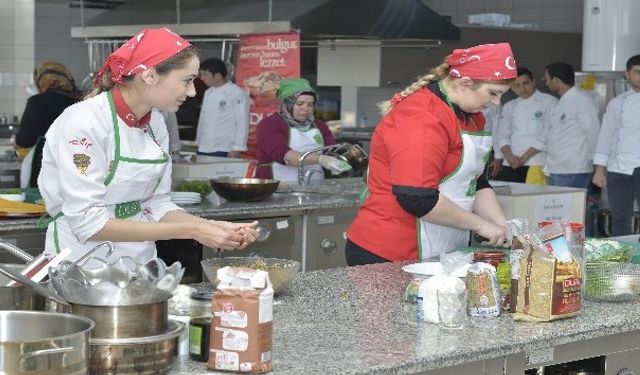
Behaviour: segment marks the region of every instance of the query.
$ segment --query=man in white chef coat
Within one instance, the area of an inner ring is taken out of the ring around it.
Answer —
[[[531,149],[525,153],[525,159],[538,152],[546,151],[544,171],[548,178],[549,185],[581,188],[588,189],[593,173],[593,158],[599,131],[599,118],[597,106],[591,96],[575,88],[575,71],[569,64],[562,62],[549,64],[545,69],[545,83],[550,90],[558,94],[560,98],[556,106],[551,112],[539,137],[534,141]]]
[[[557,103],[557,99],[551,95],[537,91],[532,72],[528,68],[518,67],[516,80],[512,83],[511,90],[519,97],[514,100],[507,102],[502,109],[499,124],[498,139],[498,146],[503,156],[503,167],[500,176],[501,180],[524,183],[528,182],[534,184],[546,184],[542,170],[545,160],[545,152],[534,153],[530,152],[525,158],[525,153],[533,146],[534,142],[541,134],[544,128],[544,123]]]
[[[632,234],[632,218],[634,206],[634,198],[640,201],[640,55],[636,55],[628,59],[624,75],[632,88],[611,100],[607,105],[599,135],[593,162],[595,166],[593,182],[597,186],[606,188],[612,218],[611,225],[611,235],[615,236]]]
[[[235,84],[227,80],[227,67],[221,59],[211,58],[200,62],[199,78],[209,87],[205,92],[199,117],[196,136],[197,154],[201,155],[239,157],[242,151],[245,152],[249,126],[249,99],[247,93]]]

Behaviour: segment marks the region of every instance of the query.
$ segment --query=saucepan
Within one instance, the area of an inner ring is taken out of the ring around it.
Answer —
[[[10,279],[0,275],[0,304],[0,310],[35,310],[42,311],[46,309],[45,298],[32,290],[22,285],[10,286],[5,286]],[[4,250],[27,263],[33,261],[33,257],[17,247],[8,243],[0,242],[0,250]],[[25,267],[25,264],[15,263],[5,263],[0,265],[18,273],[21,269]]]
[[[230,201],[253,202],[265,199],[272,195],[278,188],[280,181],[269,179],[247,178],[220,177],[220,178],[210,179],[212,189],[221,197]]]

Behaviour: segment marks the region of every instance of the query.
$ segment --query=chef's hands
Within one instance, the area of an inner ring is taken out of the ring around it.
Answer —
[[[524,164],[524,160],[520,157],[512,154],[508,155],[504,155],[508,162],[510,164],[509,165],[512,169],[516,169],[520,167]]]
[[[224,250],[242,250],[255,241],[257,237],[257,230],[258,222],[246,223],[235,223],[224,221],[205,220],[199,223],[202,227],[195,239],[199,242],[208,247],[217,248]]]
[[[477,231],[478,234],[486,239],[487,241],[481,243],[484,245],[505,247],[509,247],[511,245],[507,227],[503,225],[499,225],[488,221],[485,221],[480,227]]]
[[[607,183],[606,178],[606,169],[604,166],[596,165],[595,168],[592,180],[593,184],[601,188],[605,188]]]
[[[330,171],[334,174],[339,174],[351,170],[352,168],[348,163],[335,157],[327,155],[320,155],[318,161],[321,166],[326,169]]]

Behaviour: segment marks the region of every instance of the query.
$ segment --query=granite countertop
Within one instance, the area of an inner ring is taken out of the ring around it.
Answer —
[[[186,211],[195,215],[207,218],[219,218],[244,216],[248,218],[268,216],[272,214],[293,213],[304,213],[308,210],[356,207],[360,205],[359,196],[360,191],[364,185],[362,178],[329,179],[322,185],[317,186],[301,187],[291,185],[284,187],[265,200],[258,202],[222,202],[206,199],[199,205],[191,205],[183,207]],[[2,220],[1,224],[0,233],[5,232],[35,230],[38,219],[24,219]]]
[[[407,374],[497,357],[640,329],[637,303],[619,303],[615,304],[587,302],[579,316],[547,323],[537,324],[513,321],[508,314],[493,318],[469,318],[464,329],[456,331],[441,331],[436,324],[416,323],[416,306],[402,301],[402,294],[411,276],[401,270],[402,262],[333,269],[299,274],[289,290],[276,298],[274,304],[273,353],[273,374]],[[181,356],[169,373],[176,375],[217,373],[205,370],[207,365]]]

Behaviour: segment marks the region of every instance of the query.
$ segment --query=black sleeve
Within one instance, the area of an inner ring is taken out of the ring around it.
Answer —
[[[416,217],[421,217],[430,212],[437,203],[439,198],[439,190],[432,188],[419,188],[403,186],[393,186],[392,191],[395,195],[398,203],[404,210]]]
[[[487,188],[493,189],[488,180],[486,176],[487,176],[487,170],[485,167],[485,171],[477,178],[476,185],[476,191]]]
[[[28,99],[20,122],[20,126],[16,135],[15,141],[18,146],[25,148],[29,148],[35,145],[37,138],[45,133],[49,125],[41,116],[41,110],[38,104],[37,95]]]

